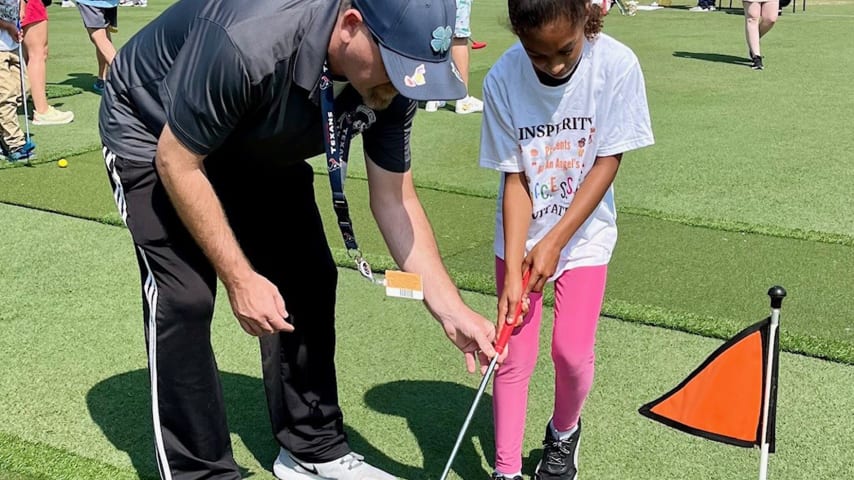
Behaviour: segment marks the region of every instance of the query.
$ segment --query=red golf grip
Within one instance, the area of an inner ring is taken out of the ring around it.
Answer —
[[[496,352],[500,355],[504,350],[515,327],[505,324],[502,328],[501,333],[495,345]],[[526,270],[523,276],[522,284],[523,294],[524,296],[524,290],[526,290],[530,279],[530,270]],[[515,320],[521,315],[522,309],[522,297],[517,304],[513,318],[515,324]]]

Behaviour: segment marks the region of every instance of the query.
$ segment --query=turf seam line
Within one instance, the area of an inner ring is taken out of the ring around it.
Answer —
[[[854,247],[854,236],[843,234],[793,228],[787,228],[769,225],[757,224],[721,219],[711,219],[688,215],[666,213],[659,210],[628,206],[618,206],[616,212],[626,214],[635,215],[688,226],[713,230],[737,233],[745,233],[786,239],[801,240]],[[421,182],[416,181],[415,185],[420,189],[484,199],[497,199],[497,195],[487,195],[466,189],[439,187],[431,182]],[[352,175],[348,178],[364,181],[368,180],[363,175]],[[315,176],[326,176],[326,173],[315,172]]]
[[[710,338],[727,339],[742,329],[733,321],[723,318],[700,316],[692,313],[667,310],[661,307],[631,303],[619,300],[606,299],[603,304],[602,316],[622,321],[684,332]],[[787,352],[843,364],[854,365],[854,347],[843,342],[836,342],[807,335],[782,332],[780,343],[781,349]],[[448,268],[449,272],[454,282],[460,290],[492,296],[496,295],[494,281],[489,276]],[[118,216],[101,218],[71,215],[63,212],[6,202],[1,203],[48,212],[117,227],[125,228]],[[371,254],[372,270],[376,273],[382,273],[388,269],[398,269],[397,263],[389,256],[382,254]],[[337,266],[355,270],[352,260],[344,249],[330,247]],[[554,306],[553,296],[549,293],[544,296],[544,305]]]

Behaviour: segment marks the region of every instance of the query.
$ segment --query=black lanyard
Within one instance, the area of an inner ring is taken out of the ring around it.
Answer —
[[[348,255],[355,260],[358,269],[365,278],[374,281],[370,265],[363,257],[356,240],[349,212],[349,206],[344,191],[344,180],[348,159],[352,128],[352,120],[349,115],[343,115],[343,120],[340,126],[340,132],[336,121],[334,107],[334,93],[333,82],[326,63],[324,63],[320,83],[322,122],[325,127],[324,136],[328,173],[332,194],[333,206]]]

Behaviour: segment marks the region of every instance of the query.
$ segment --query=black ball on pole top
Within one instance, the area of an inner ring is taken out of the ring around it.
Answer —
[[[770,288],[768,292],[769,297],[771,297],[771,309],[777,309],[781,308],[782,302],[787,294],[786,290],[781,286],[777,285]]]

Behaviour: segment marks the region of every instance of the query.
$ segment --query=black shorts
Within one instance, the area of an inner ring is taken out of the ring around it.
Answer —
[[[88,29],[98,29],[111,27],[117,29],[117,15],[118,7],[102,8],[78,3],[77,6],[83,20],[84,26]]]

